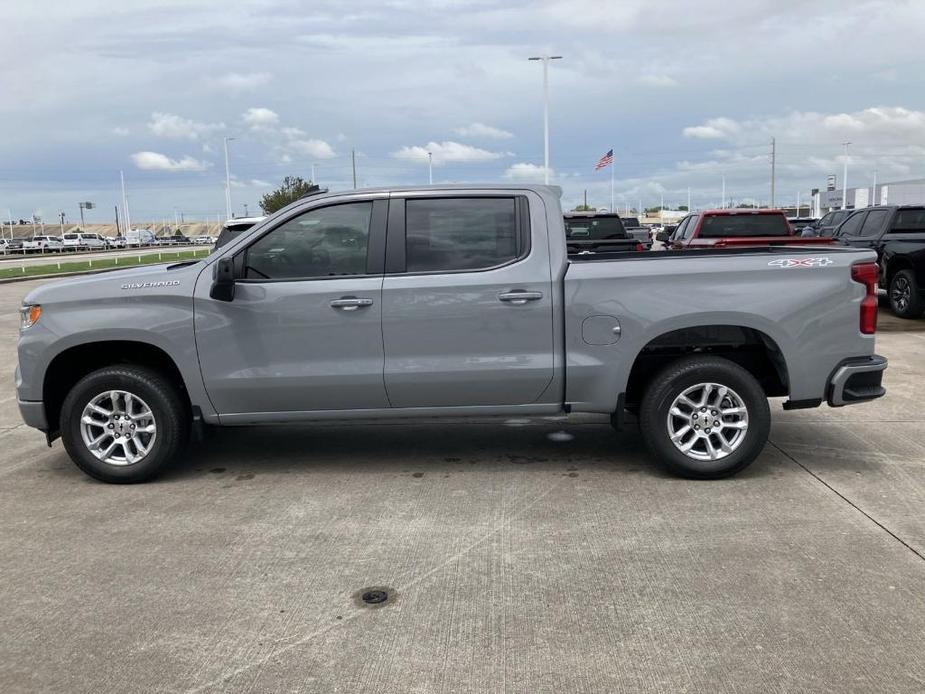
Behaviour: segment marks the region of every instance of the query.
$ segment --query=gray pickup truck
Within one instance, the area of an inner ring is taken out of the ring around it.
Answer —
[[[351,191],[303,199],[267,218],[200,261],[111,272],[41,286],[24,298],[16,377],[19,406],[26,423],[46,433],[49,444],[60,435],[68,454],[85,473],[110,483],[150,479],[176,457],[191,433],[211,425],[230,426],[340,419],[495,415],[513,417],[605,412],[619,428],[627,411],[638,416],[643,436],[657,459],[678,475],[718,478],[744,469],[764,448],[771,424],[767,397],[787,397],[784,408],[845,405],[879,397],[886,360],[874,354],[876,265],[874,251],[845,248],[754,248],[675,252],[606,252],[569,256],[557,187],[478,185]]]

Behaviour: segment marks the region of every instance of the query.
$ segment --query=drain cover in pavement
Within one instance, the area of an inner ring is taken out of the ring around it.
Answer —
[[[363,592],[361,596],[362,601],[367,604],[379,604],[385,602],[388,598],[388,593],[383,590],[369,590]]]

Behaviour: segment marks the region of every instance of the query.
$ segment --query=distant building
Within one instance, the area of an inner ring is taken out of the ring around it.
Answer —
[[[875,188],[872,186],[848,188],[846,209],[852,209],[862,208],[874,205],[894,205],[925,204],[925,179],[916,179],[906,181],[878,183]],[[820,217],[829,211],[841,208],[843,191],[840,187],[834,190],[819,190],[813,196],[813,213],[814,217]]]

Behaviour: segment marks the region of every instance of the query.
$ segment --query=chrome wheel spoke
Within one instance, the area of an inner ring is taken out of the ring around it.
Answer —
[[[80,418],[81,437],[87,449],[99,460],[115,466],[125,466],[137,463],[150,454],[157,437],[157,422],[151,409],[138,395],[122,390],[111,390],[99,394],[86,404]]]
[[[735,452],[745,438],[748,427],[748,411],[744,401],[734,390],[725,385],[717,383],[700,383],[685,389],[675,397],[668,410],[666,421],[669,439],[676,448],[686,456],[695,460],[710,462],[722,459]]]

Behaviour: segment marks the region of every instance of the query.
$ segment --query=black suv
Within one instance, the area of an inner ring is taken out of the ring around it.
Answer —
[[[920,205],[904,206],[877,206],[854,211],[835,231],[834,236],[839,243],[855,247],[875,249],[877,253],[880,271],[879,285],[888,291],[890,307],[897,316],[904,318],[917,318],[925,312],[925,206]]]

